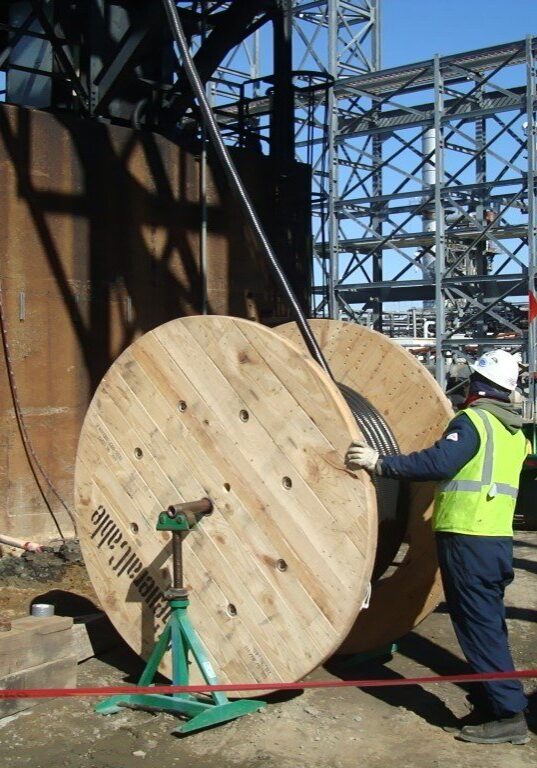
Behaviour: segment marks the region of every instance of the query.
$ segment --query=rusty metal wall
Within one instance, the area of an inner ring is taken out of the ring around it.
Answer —
[[[40,463],[67,504],[72,507],[72,475],[79,430],[92,393],[113,359],[137,336],[174,317],[201,312],[199,160],[160,136],[4,105],[0,105],[0,270],[5,322],[14,376],[30,440]],[[280,299],[223,179],[208,172],[208,312],[258,318],[268,323],[288,313]],[[17,423],[3,353],[0,365],[0,533],[41,541],[58,534],[32,473]],[[275,177],[269,158],[238,153],[235,158],[269,231],[277,232],[278,222],[272,219]],[[309,178],[307,169],[297,165],[295,182],[299,262],[307,264]],[[42,477],[43,492],[67,536],[74,533],[68,516]]]

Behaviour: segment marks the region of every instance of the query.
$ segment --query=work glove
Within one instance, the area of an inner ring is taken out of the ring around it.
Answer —
[[[379,452],[372,448],[365,442],[361,440],[354,440],[347,451],[345,458],[346,467],[352,470],[364,469],[374,474],[377,467],[377,463],[379,459]],[[381,474],[378,470],[376,474]]]

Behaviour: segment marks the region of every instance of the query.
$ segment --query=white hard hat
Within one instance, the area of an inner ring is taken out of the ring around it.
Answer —
[[[496,384],[502,388],[512,391],[516,388],[519,370],[518,363],[514,356],[502,349],[485,352],[471,367],[484,378]]]

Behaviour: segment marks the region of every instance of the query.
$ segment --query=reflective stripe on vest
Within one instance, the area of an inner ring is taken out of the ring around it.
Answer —
[[[493,460],[494,450],[494,433],[489,420],[482,410],[474,408],[472,412],[479,416],[483,423],[486,431],[487,438],[481,479],[476,481],[470,480],[452,480],[447,482],[441,486],[441,490],[446,492],[455,491],[475,491],[480,492],[484,486],[491,486],[487,497],[492,498],[498,495],[506,495],[516,499],[518,494],[518,488],[504,483],[492,483]]]

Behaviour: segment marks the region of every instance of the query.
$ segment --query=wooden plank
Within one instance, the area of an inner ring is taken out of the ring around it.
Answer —
[[[43,688],[65,688],[76,687],[77,679],[77,657],[73,655],[52,661],[7,675],[0,676],[0,689],[5,690]],[[23,698],[25,699],[8,699],[0,700],[0,718],[8,716],[50,700],[46,700]]]
[[[353,323],[325,320],[311,320],[311,327],[337,383],[343,384],[366,398],[382,416],[391,429],[403,453],[419,450],[430,445],[439,438],[452,415],[452,407],[439,385],[420,362],[395,342],[376,332]],[[409,514],[405,537],[406,554],[387,576],[373,583],[370,607],[361,612],[340,650],[344,653],[356,653],[380,648],[406,634],[433,610],[441,599],[442,591],[434,541],[430,523],[434,490],[433,483],[410,483]],[[310,356],[295,323],[289,323],[276,328],[278,334],[296,344],[306,358]]]
[[[68,629],[72,626],[73,620],[71,617],[55,615],[48,617],[35,617],[30,615],[13,619],[11,623],[13,629],[24,630],[33,634],[48,634]]]
[[[12,620],[12,627],[10,631],[0,633],[0,673],[4,676],[14,674],[32,667],[73,655],[75,651],[72,630],[73,621],[70,617],[26,617]]]
[[[154,531],[158,512],[173,503],[209,495],[215,507],[213,512],[184,543],[185,580],[191,591],[191,617],[223,682],[299,679],[317,666],[338,647],[357,617],[370,577],[376,544],[376,511],[373,487],[366,475],[358,481],[343,465],[344,447],[359,433],[348,407],[333,383],[294,346],[263,326],[237,319],[210,316],[177,320],[158,328],[136,341],[108,371],[90,406],[79,443],[75,485],[80,538],[88,570],[99,600],[122,636],[137,651],[146,656],[167,614],[161,594],[169,584],[169,537]]]

